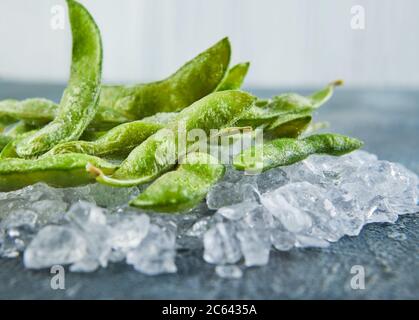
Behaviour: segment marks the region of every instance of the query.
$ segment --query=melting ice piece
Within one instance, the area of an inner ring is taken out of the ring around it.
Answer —
[[[0,222],[0,228],[6,229],[26,228],[31,230],[35,229],[36,224],[37,222],[38,216],[35,211],[23,209],[18,209],[10,214]]]
[[[68,219],[72,225],[79,230],[85,239],[87,244],[87,250],[89,259],[96,260],[102,267],[107,265],[109,256],[111,252],[111,231],[110,227],[106,225],[107,219],[102,208],[84,201],[81,201],[72,205],[68,212]]]
[[[233,223],[229,222],[224,223],[222,222],[218,222],[211,227],[204,235],[203,241],[204,243],[204,260],[210,263],[217,264],[231,264],[235,263],[240,260],[242,255],[240,249],[240,245],[239,241],[236,236],[235,227]]]
[[[208,208],[213,209],[218,209],[222,207],[242,202],[242,201],[255,199],[255,195],[253,190],[255,182],[255,177],[250,176],[246,176],[236,183],[222,181],[211,188],[207,196],[207,202]]]
[[[274,168],[274,169],[263,172],[261,174],[257,175],[257,186],[260,193],[265,193],[276,189],[288,183],[290,181],[289,180],[286,173],[283,169],[279,168]]]
[[[164,273],[173,273],[177,271],[177,269],[174,261],[176,253],[175,247],[176,241],[176,237],[175,232],[172,228],[168,228],[151,224],[147,235],[136,248],[128,252],[127,257],[127,263],[133,265],[136,270],[149,275],[154,275]]]
[[[238,266],[234,265],[217,265],[215,269],[216,274],[220,277],[230,279],[238,279],[242,277],[243,273],[241,269]]]
[[[99,264],[97,260],[87,256],[83,259],[79,261],[76,262],[70,266],[70,271],[73,272],[92,272],[96,270],[99,266]]]
[[[67,226],[47,226],[42,229],[39,232],[24,252],[24,263],[27,268],[31,268],[38,269],[48,267],[57,264],[61,264],[61,265],[73,263],[83,259],[87,252],[87,245],[85,240],[77,230]]]
[[[103,212],[101,208],[93,204],[83,201],[79,201],[71,206],[67,214],[69,220],[82,228],[87,224],[97,224],[106,225],[106,217]]]
[[[240,247],[244,257],[246,266],[259,266],[266,265],[269,260],[269,254],[271,245],[269,237],[269,233],[264,228],[259,228],[251,227],[243,221],[238,225],[237,237],[240,243]]]
[[[122,217],[112,226],[112,231],[111,244],[113,249],[126,251],[126,250],[137,247],[140,243],[146,236],[149,230],[150,224],[150,220],[149,216],[145,214],[135,215],[130,216]]]
[[[186,235],[192,237],[202,237],[207,230],[209,229],[211,220],[212,220],[212,217],[204,217],[194,223],[190,229],[186,231]]]
[[[312,227],[312,221],[311,217],[297,206],[296,207],[290,204],[281,192],[278,189],[277,191],[266,194],[262,196],[261,201],[265,208],[275,217],[280,221],[285,228],[291,232],[302,232],[306,231]]]
[[[139,194],[139,191],[137,187],[123,188],[111,187],[97,183],[90,185],[89,196],[92,197],[98,206],[106,207],[107,208],[120,206],[128,203],[131,199]]]
[[[233,205],[220,208],[216,213],[230,220],[238,220],[243,218],[250,212],[254,210],[261,205],[254,201],[244,201]]]

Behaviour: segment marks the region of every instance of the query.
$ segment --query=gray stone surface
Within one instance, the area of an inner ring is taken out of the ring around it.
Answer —
[[[170,298],[185,299],[237,299],[336,298],[349,299],[398,298],[419,299],[419,225],[418,214],[400,217],[396,224],[372,224],[367,226],[358,237],[345,237],[326,249],[294,249],[289,252],[272,252],[269,264],[264,267],[246,269],[242,279],[222,279],[215,274],[214,267],[204,262],[201,249],[179,251],[176,262],[179,273],[152,277],[135,272],[132,267],[125,264],[112,264],[107,268],[88,274],[66,273],[66,290],[52,290],[50,286],[51,275],[48,270],[38,271],[24,270],[21,259],[0,259],[0,298],[5,299],[119,298],[138,299]],[[317,119],[331,122],[331,131],[355,136],[365,140],[365,150],[378,154],[379,158],[402,163],[419,174],[419,91],[381,90],[351,90],[339,89],[333,99],[317,113]],[[11,83],[0,82],[0,99],[44,96],[58,101],[62,91],[62,86],[31,85],[18,85]],[[353,290],[350,285],[351,267],[358,264],[365,268],[366,277],[365,290]],[[251,90],[256,94],[267,97],[282,90]]]

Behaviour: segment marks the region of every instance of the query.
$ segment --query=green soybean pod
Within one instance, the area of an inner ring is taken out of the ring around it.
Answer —
[[[86,165],[89,163],[93,164],[109,175],[116,170],[116,166],[99,158],[87,155],[79,154],[63,154],[50,157],[39,158],[35,160],[25,159],[6,159],[0,161],[0,191],[4,192],[19,189],[39,182],[43,182],[53,187],[73,187],[87,184],[95,182],[95,176],[86,172]]]
[[[57,114],[54,120],[37,132],[21,141],[16,148],[17,153],[22,157],[27,157],[41,154],[50,149],[55,145],[61,142],[69,141],[78,139],[94,117],[97,109],[97,101],[100,89],[102,61],[102,46],[100,33],[93,19],[86,9],[80,4],[72,0],[67,0],[73,39],[72,60],[70,77],[68,85],[64,92]]]
[[[187,135],[192,129],[199,129],[208,137],[213,129],[222,129],[228,127],[237,120],[240,115],[252,105],[255,99],[252,95],[238,90],[227,91],[215,92],[197,101],[187,108],[181,111],[176,118],[169,123],[166,127],[158,131],[133,150],[112,177],[108,177],[98,170],[93,166],[89,166],[88,170],[98,175],[97,181],[101,183],[116,186],[130,186],[148,182],[154,179],[175,166],[176,162],[190,146],[194,145],[194,141],[190,141],[185,138],[185,151],[180,146],[179,140],[183,140],[179,135],[179,133]]]
[[[265,171],[276,167],[289,165],[305,159],[312,154],[324,154],[336,156],[342,155],[353,151],[361,147],[363,143],[356,139],[341,135],[328,133],[322,134],[312,135],[302,139],[297,139],[285,138],[273,140],[262,145],[253,147],[246,150],[234,158],[233,163],[234,167],[238,170],[261,171]]]
[[[249,61],[244,63],[240,63],[234,66],[230,69],[227,71],[226,75],[217,88],[216,91],[233,90],[235,90],[240,89],[248,72],[248,70],[250,65]]]
[[[151,211],[171,213],[187,211],[199,204],[208,192],[210,187],[223,177],[225,170],[224,166],[218,162],[216,158],[204,153],[193,152],[187,155],[186,159],[180,164],[176,170],[164,174],[156,180],[142,193],[136,198],[131,201],[129,205]]]
[[[266,107],[271,110],[279,112],[300,111],[314,110],[318,108],[324,104],[330,99],[333,94],[335,87],[343,84],[343,80],[337,80],[330,83],[324,88],[306,97],[298,94],[292,93],[287,93],[276,96],[272,98],[271,102]]]
[[[225,38],[220,41],[188,62],[175,73],[167,78],[157,82],[128,86],[117,85],[113,86],[103,86],[99,102],[99,114],[104,110],[114,109],[129,119],[136,120],[149,116],[159,112],[170,112],[179,111],[201,98],[207,95],[215,90],[224,77],[230,61],[231,49],[229,39]]]
[[[59,144],[43,155],[48,156],[56,154],[71,153],[82,153],[100,157],[122,159],[126,157],[132,150],[153,134],[163,127],[163,125],[156,123],[147,122],[139,120],[119,125],[115,127],[101,136],[97,140],[91,141],[72,141]]]
[[[312,119],[310,112],[293,112],[280,116],[264,129],[264,138],[269,139],[274,139],[282,137],[296,138],[302,134],[306,129],[310,123]]]
[[[12,137],[2,134],[0,134],[0,150],[3,150],[13,139]]]
[[[3,148],[0,153],[0,159],[16,158],[20,158],[16,151],[16,148],[17,144],[28,136],[32,135],[37,130],[33,130],[21,134],[11,139]]]
[[[236,125],[241,126],[250,126],[255,127],[263,125],[267,126],[271,125],[276,126],[272,122],[276,121],[292,113],[311,113],[329,100],[333,93],[335,87],[343,84],[343,80],[338,80],[329,84],[324,88],[306,97],[295,93],[286,93],[273,97],[270,101],[262,100],[258,101],[252,108],[243,115]]]
[[[0,118],[4,116],[8,116],[19,120],[23,120],[27,123],[45,124],[53,120],[57,111],[58,107],[54,102],[43,98],[31,98],[23,100],[20,101],[11,99],[0,101]]]
[[[119,124],[135,120],[139,120],[157,113],[179,111],[204,96],[214,91],[223,79],[226,73],[230,59],[231,49],[229,41],[226,37],[188,62],[172,75],[163,80],[150,83],[131,85],[103,85],[101,91],[96,114],[89,127],[99,130],[107,130]],[[34,98],[21,101],[11,99],[0,101],[0,122],[2,118],[7,125],[17,120],[24,120],[28,122],[36,121],[46,123],[54,119],[58,111],[59,106],[52,101],[40,98]],[[244,72],[243,67],[237,68],[232,67],[233,75],[237,79],[239,71]]]

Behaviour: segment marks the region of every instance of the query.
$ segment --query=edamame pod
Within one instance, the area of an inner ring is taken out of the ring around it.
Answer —
[[[296,138],[301,135],[309,125],[312,119],[310,112],[302,112],[298,113],[291,113],[280,116],[268,126],[264,130],[264,139],[274,139],[282,137]]]
[[[61,142],[69,141],[78,139],[94,117],[97,109],[97,101],[100,89],[102,61],[102,47],[100,33],[93,19],[85,8],[80,4],[73,0],[67,0],[69,12],[73,41],[71,72],[68,86],[65,90],[55,119],[47,125],[32,135],[24,139],[17,145],[16,150],[19,156],[23,157],[27,157],[41,154],[50,149],[55,145]]]
[[[195,142],[188,139],[186,137],[193,129],[200,129],[200,133],[205,134],[207,139],[213,129],[222,129],[231,126],[232,123],[236,122],[240,115],[252,105],[255,99],[252,95],[241,91],[227,91],[215,92],[197,101],[190,106],[179,113],[177,117],[173,120],[164,128],[158,131],[133,150],[112,177],[108,177],[92,166],[87,169],[98,175],[97,181],[101,183],[116,186],[130,186],[148,182],[154,179],[174,167],[179,157],[183,156]],[[181,140],[185,140],[185,146],[181,146]],[[180,138],[180,134],[184,135],[185,139]]]
[[[0,118],[4,116],[15,118],[13,119],[23,120],[27,123],[45,124],[49,122],[54,119],[58,106],[52,101],[42,98],[31,98],[23,100],[20,101],[11,99],[0,101]]]
[[[226,75],[225,77],[219,85],[215,91],[234,90],[240,89],[243,83],[248,71],[250,64],[249,62],[244,62],[246,63],[241,63],[234,66],[230,69],[228,70]]]
[[[5,148],[13,139],[12,137],[2,134],[0,134],[0,150],[4,150],[2,149]]]
[[[4,192],[19,189],[39,182],[43,182],[53,187],[72,187],[95,182],[95,176],[86,172],[86,165],[89,163],[93,164],[109,175],[116,170],[116,166],[96,157],[80,154],[63,154],[50,157],[45,157],[34,160],[22,159],[6,159],[0,161],[0,191]]]
[[[265,100],[260,101],[253,106],[250,110],[243,115],[236,125],[241,126],[250,126],[255,127],[264,125],[265,126],[269,126],[275,121],[281,121],[280,117],[287,117],[292,113],[305,113],[305,115],[311,113],[329,100],[333,93],[335,87],[343,84],[343,81],[339,80],[329,83],[325,88],[306,97],[293,93],[286,93],[274,97],[268,102]]]
[[[188,62],[171,76],[163,80],[155,82],[130,86],[120,85],[108,86],[103,84],[100,96],[97,112],[90,126],[97,129],[109,129],[119,124],[153,115],[160,112],[168,112],[179,111],[197,100],[214,91],[224,78],[230,61],[231,49],[229,39],[225,38],[220,41]],[[0,101],[0,119],[4,118],[7,124],[16,121],[15,119],[29,121],[38,121],[46,123],[53,120],[58,112],[58,105],[51,101],[44,99],[35,98],[21,101],[11,100],[12,99]],[[232,68],[232,74],[237,84],[240,72],[244,78],[244,66],[239,64],[236,68]]]
[[[166,173],[155,181],[142,193],[136,198],[131,201],[129,205],[148,210],[159,212],[181,212],[191,209],[201,202],[208,192],[210,187],[218,181],[224,175],[225,169],[223,165],[219,163],[217,159],[207,154],[198,152],[188,154],[185,160],[179,166],[177,170]]]
[[[16,147],[19,142],[24,139],[28,136],[32,135],[35,131],[28,131],[30,132],[23,133],[11,139],[4,147],[1,151],[0,154],[0,159],[16,158],[20,158],[19,157],[16,151]]]
[[[73,141],[64,143],[57,145],[44,155],[45,156],[67,153],[80,153],[92,155],[100,157],[121,159],[126,157],[132,150],[153,134],[163,127],[163,125],[139,120],[119,125],[104,134],[96,140],[92,141]]]
[[[156,82],[131,86],[103,86],[101,95],[99,101],[99,115],[102,110],[113,109],[129,119],[134,120],[141,119],[159,112],[170,112],[179,111],[188,106],[197,100],[213,92],[224,77],[230,60],[231,51],[229,39],[225,38],[220,41],[187,63],[174,74],[164,80]]]
[[[280,166],[284,166],[292,164],[302,160],[313,154],[324,154],[336,156],[346,154],[359,148],[364,144],[356,139],[341,135],[340,134],[322,134],[312,135],[302,139],[298,139],[284,138],[270,141],[260,146],[253,147],[246,150],[234,158],[233,163],[234,167],[238,170],[263,171]]]

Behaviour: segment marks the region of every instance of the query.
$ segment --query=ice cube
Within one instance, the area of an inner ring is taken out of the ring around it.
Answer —
[[[238,220],[244,218],[246,214],[260,206],[257,202],[253,201],[246,201],[224,207],[221,207],[216,213],[230,220]]]
[[[227,264],[236,263],[242,257],[239,240],[237,239],[235,227],[233,223],[229,222],[224,223],[218,222],[211,227],[204,235],[203,239],[204,245],[204,260],[210,263],[217,264]]]
[[[164,273],[173,273],[177,271],[175,263],[175,258],[176,252],[175,248],[176,236],[173,229],[159,226],[151,224],[147,235],[139,245],[139,246],[128,252],[127,257],[127,263],[133,265],[136,270],[149,275],[154,275]]]
[[[263,172],[261,174],[257,175],[257,186],[260,193],[265,193],[276,189],[288,183],[289,181],[287,175],[283,169],[279,168],[274,168],[274,169]]]
[[[216,209],[238,203],[243,202],[241,201],[256,199],[256,196],[254,192],[254,189],[256,186],[255,182],[256,176],[244,176],[242,179],[234,183],[230,182],[226,182],[222,181],[211,188],[207,196],[207,202],[208,208],[212,209]]]
[[[77,230],[67,226],[55,226],[54,225],[43,227],[26,249],[24,253],[24,263],[27,268],[31,268],[38,269],[47,267],[58,264],[62,265],[76,262],[82,260],[85,256],[87,252],[87,245],[85,240]]]
[[[238,266],[234,265],[217,265],[215,269],[216,274],[220,277],[222,278],[233,279],[238,279],[242,277],[243,276],[243,272],[242,271]]]
[[[240,247],[244,257],[246,266],[259,266],[266,265],[269,260],[270,245],[269,233],[264,228],[252,227],[248,225],[245,221],[241,221],[238,225],[237,230],[237,237],[240,243]]]
[[[113,249],[120,250],[126,250],[137,247],[140,243],[146,236],[148,232],[150,225],[150,220],[149,216],[145,214],[135,215],[130,216],[122,217],[112,226],[112,237],[110,241]]]

